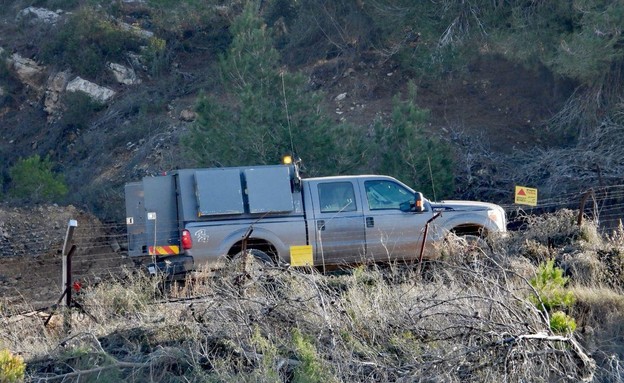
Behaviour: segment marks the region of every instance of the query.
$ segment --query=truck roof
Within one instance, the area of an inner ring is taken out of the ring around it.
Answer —
[[[332,180],[330,181],[339,180],[363,179],[369,178],[386,179],[397,180],[393,178],[385,175],[365,174],[367,175],[346,175],[336,176],[316,177],[304,178],[304,180],[318,181],[327,180]]]

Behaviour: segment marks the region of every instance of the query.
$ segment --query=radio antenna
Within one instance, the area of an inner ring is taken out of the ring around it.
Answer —
[[[282,91],[284,102],[286,116],[289,136],[291,149],[291,154],[295,157],[293,140],[291,126],[290,117],[288,109],[288,105],[286,97],[285,88],[284,74],[284,70],[283,69],[280,73],[282,82]]]
[[[434,201],[437,201],[436,192],[433,176],[430,158],[431,157],[427,156],[429,170],[431,183],[433,194]]]

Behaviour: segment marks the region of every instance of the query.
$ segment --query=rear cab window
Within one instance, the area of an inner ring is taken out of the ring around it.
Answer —
[[[318,184],[318,194],[321,213],[327,213],[348,212],[357,210],[355,194],[353,184],[350,182],[331,182],[329,183],[322,183]]]

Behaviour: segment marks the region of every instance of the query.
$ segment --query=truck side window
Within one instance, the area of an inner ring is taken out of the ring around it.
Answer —
[[[374,181],[364,181],[365,189],[370,210],[396,209],[400,209],[401,203],[408,202],[414,202],[414,195],[409,190],[398,184],[387,180],[376,180]]]
[[[354,211],[357,209],[355,202],[355,195],[352,183],[348,182],[333,182],[329,183],[324,183],[318,184],[318,188],[320,207],[320,211],[323,213],[337,212]]]

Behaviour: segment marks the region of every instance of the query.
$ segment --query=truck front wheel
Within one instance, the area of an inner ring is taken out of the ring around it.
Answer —
[[[464,241],[469,248],[478,249],[489,249],[489,245],[486,240],[482,237],[477,235],[470,234],[467,234],[463,235],[459,235],[459,238]]]
[[[450,231],[452,232],[445,238],[443,249],[443,254],[454,256],[473,254],[482,254],[492,249],[486,238],[481,235],[471,233]]]

